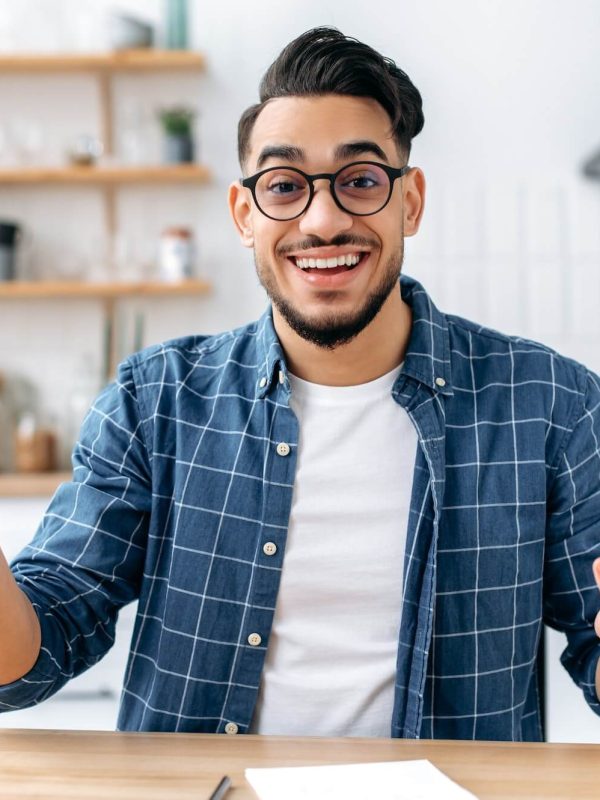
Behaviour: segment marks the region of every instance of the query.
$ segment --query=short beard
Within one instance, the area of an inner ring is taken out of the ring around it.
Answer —
[[[398,283],[403,261],[403,251],[390,257],[379,286],[367,296],[364,303],[353,315],[349,314],[326,313],[315,322],[303,315],[301,311],[281,295],[277,286],[272,271],[261,266],[255,250],[255,263],[259,280],[271,301],[294,332],[307,341],[321,348],[331,350],[348,343],[358,336],[374,319],[394,289],[399,291]],[[336,296],[332,291],[331,296]]]

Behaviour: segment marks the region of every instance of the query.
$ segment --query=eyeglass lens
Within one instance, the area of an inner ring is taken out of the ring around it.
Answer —
[[[268,171],[259,178],[255,188],[256,200],[262,211],[271,217],[281,220],[291,219],[304,212],[310,202],[310,189],[308,180],[299,172],[292,168],[278,167]],[[337,175],[334,185],[334,191],[338,201],[345,210],[354,214],[370,214],[379,211],[386,203],[389,197],[390,183],[386,172],[374,164],[352,164]]]

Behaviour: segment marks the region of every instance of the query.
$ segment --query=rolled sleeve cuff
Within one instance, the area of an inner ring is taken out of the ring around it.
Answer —
[[[563,664],[579,687],[583,692],[585,699],[590,707],[596,714],[600,716],[600,702],[596,690],[596,673],[598,661],[600,657],[600,642],[598,642],[588,653],[583,660],[575,662],[566,652],[562,655],[561,660]]]
[[[18,710],[38,704],[58,690],[66,681],[60,681],[60,671],[53,664],[51,656],[46,649],[42,648],[35,664],[24,676],[8,684],[0,686],[0,712]]]
[[[42,638],[42,645],[37,660],[29,671],[20,678],[8,684],[0,686],[0,712],[23,709],[38,704],[52,695],[65,685],[70,676],[63,672],[47,645],[48,640],[52,640],[52,632],[48,623],[40,613],[40,608],[35,599],[28,593],[31,602],[40,622]],[[21,588],[26,592],[28,588],[22,582],[18,581]]]

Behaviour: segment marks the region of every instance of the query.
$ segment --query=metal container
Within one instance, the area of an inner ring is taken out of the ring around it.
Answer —
[[[16,252],[21,233],[21,229],[17,223],[10,221],[4,221],[0,220],[0,281],[7,281],[16,279]]]

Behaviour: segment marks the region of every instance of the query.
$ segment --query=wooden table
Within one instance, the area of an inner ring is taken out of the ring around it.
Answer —
[[[229,774],[234,782],[226,800],[255,800],[255,795],[243,777],[245,767],[291,766],[414,759],[428,759],[451,778],[484,800],[503,798],[533,800],[600,798],[600,745],[517,744],[376,739],[333,739],[183,734],[5,730],[0,733],[0,798],[67,798],[124,800],[205,800],[223,774]]]

